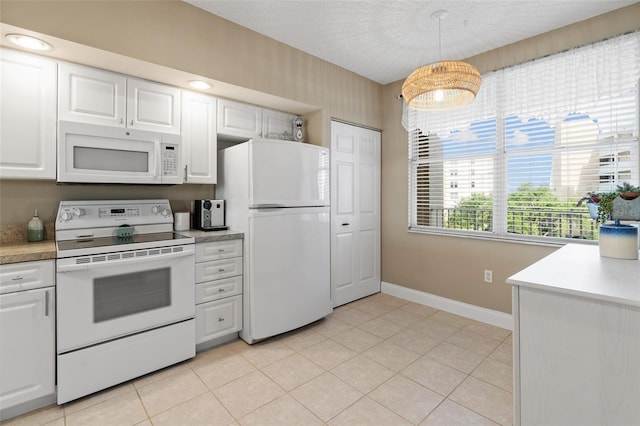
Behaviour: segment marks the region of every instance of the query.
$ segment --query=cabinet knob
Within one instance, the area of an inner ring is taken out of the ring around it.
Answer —
[[[223,253],[225,250],[222,248],[218,249],[219,254],[220,253]]]
[[[223,272],[226,270],[223,268],[219,268],[219,272]]]
[[[218,322],[223,322],[224,320],[224,318],[220,317],[219,316]]]
[[[23,277],[21,276],[17,276],[13,278],[12,277],[12,281],[16,281],[23,280]]]
[[[219,290],[218,288],[218,292],[223,292],[226,290],[224,288],[220,288]]]

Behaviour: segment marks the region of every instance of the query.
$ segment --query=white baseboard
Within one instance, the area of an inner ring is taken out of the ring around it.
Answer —
[[[509,330],[513,330],[513,319],[512,315],[497,311],[465,303],[420,291],[382,281],[381,286],[381,292],[387,294],[417,303],[465,317]]]

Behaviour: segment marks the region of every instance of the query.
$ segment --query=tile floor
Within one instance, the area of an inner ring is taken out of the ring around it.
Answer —
[[[509,331],[380,293],[336,309],[330,316],[307,327],[250,346],[240,340],[200,353],[193,359],[67,404],[49,407],[6,421],[6,425],[294,425],[507,425],[512,424],[512,337]]]

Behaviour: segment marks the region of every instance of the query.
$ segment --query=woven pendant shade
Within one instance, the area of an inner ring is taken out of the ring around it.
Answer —
[[[413,109],[425,111],[445,110],[463,106],[473,101],[480,87],[482,79],[480,73],[472,65],[459,61],[441,61],[418,68],[409,75],[402,86],[402,95],[405,102]]]

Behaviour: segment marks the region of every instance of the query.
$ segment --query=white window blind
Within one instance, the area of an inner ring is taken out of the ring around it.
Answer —
[[[468,106],[450,111],[423,112],[407,109],[402,117],[409,130],[410,230],[469,234],[488,237],[539,240],[574,238],[597,239],[597,224],[591,219],[585,206],[577,207],[576,202],[589,191],[608,192],[625,181],[638,186],[640,163],[638,145],[640,54],[640,31],[483,75],[483,83],[476,100]]]

